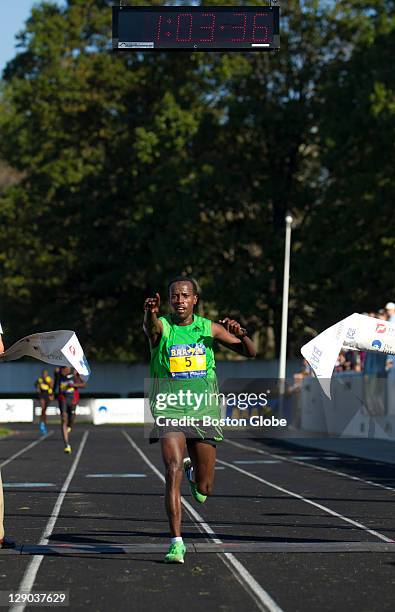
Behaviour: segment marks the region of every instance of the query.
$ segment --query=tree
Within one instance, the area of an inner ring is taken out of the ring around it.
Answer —
[[[333,126],[339,86],[351,116],[348,98],[352,85],[360,102],[367,91],[373,94],[369,139],[361,132],[349,139],[356,151],[370,151],[373,133],[380,132],[391,150],[390,126],[393,119],[390,82],[381,78],[372,90],[364,62],[374,61],[377,19],[389,54],[391,33],[390,2],[381,0],[367,4],[356,0],[337,3],[291,0],[282,12],[281,52],[273,55],[250,53],[143,53],[116,55],[108,51],[110,36],[110,1],[69,0],[64,7],[45,2],[35,7],[20,40],[22,50],[6,68],[0,99],[0,153],[20,179],[0,194],[0,264],[3,281],[0,296],[12,318],[10,327],[14,336],[49,327],[75,328],[91,356],[100,359],[140,359],[147,355],[141,328],[141,306],[146,295],[155,290],[165,291],[168,279],[183,272],[195,275],[202,285],[207,315],[233,314],[259,333],[260,356],[273,356],[279,341],[285,212],[290,209],[296,219],[293,244],[290,327],[291,349],[297,353],[307,327],[317,329],[350,306],[349,294],[358,290],[358,255],[350,247],[347,252],[353,274],[336,281],[339,260],[330,237],[334,221],[350,222],[349,210],[354,210],[362,192],[346,188],[357,172],[369,173],[371,195],[380,173],[360,163],[346,166],[337,155],[346,124]],[[389,159],[380,179],[387,185],[390,168]],[[352,69],[352,83],[342,80],[342,71]],[[366,88],[359,88],[359,77],[365,77]],[[388,231],[386,248],[391,249],[391,237]],[[373,156],[379,164],[379,146]],[[383,290],[389,285],[382,275]],[[339,306],[332,308],[335,295]]]

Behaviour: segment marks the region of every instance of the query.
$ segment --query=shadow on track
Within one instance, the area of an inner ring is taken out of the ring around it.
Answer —
[[[100,531],[99,534],[88,532],[84,533],[70,534],[54,533],[47,539],[54,544],[59,542],[73,544],[119,544],[119,538],[123,537],[140,537],[163,538],[168,539],[169,536],[168,531],[132,531]],[[281,543],[285,542],[306,543],[315,543],[342,542],[342,540],[320,539],[311,538],[279,537],[262,537],[216,533],[214,538],[218,538],[225,542],[276,542]],[[211,541],[206,533],[193,532],[183,531],[183,537],[195,540],[200,540]],[[108,536],[112,538],[117,538],[117,540],[105,540],[96,536]]]

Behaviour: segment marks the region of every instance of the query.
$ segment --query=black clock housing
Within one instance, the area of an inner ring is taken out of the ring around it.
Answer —
[[[215,50],[234,51],[267,51],[279,49],[280,44],[279,29],[279,6],[245,6],[241,7],[215,6],[186,7],[169,6],[155,7],[113,6],[112,38],[113,50],[120,51],[174,50],[203,51]]]

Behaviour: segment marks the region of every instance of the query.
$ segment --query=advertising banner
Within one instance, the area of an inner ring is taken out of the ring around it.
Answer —
[[[93,423],[96,425],[111,423],[115,424],[120,423],[144,423],[144,398],[131,398],[117,399],[97,399],[92,402],[93,416]]]
[[[21,422],[33,422],[33,400],[29,399],[0,399],[0,423]]]

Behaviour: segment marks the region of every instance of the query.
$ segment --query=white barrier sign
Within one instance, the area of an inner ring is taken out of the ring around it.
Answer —
[[[33,400],[29,399],[0,399],[0,423],[15,422],[33,422]]]
[[[321,333],[302,347],[301,352],[303,356],[308,362],[318,379],[325,394],[330,398],[330,385],[334,367],[338,356],[341,349],[347,350],[372,351],[390,354],[395,354],[395,326],[383,320],[368,316],[354,313]]]
[[[21,339],[8,348],[0,358],[0,361],[13,361],[25,356],[30,356],[46,363],[61,366],[69,366],[75,368],[85,382],[90,376],[90,368],[78,339],[74,331],[68,330],[57,330],[55,331],[38,333],[27,336]]]
[[[82,417],[82,420],[92,422],[93,420],[91,404],[92,404],[94,400],[86,399],[81,399],[76,406],[75,413],[77,417],[77,422],[79,421],[78,417]],[[57,417],[60,422],[60,411],[57,403],[49,403],[46,409],[46,417]],[[35,417],[41,417],[41,406],[37,404],[37,401],[35,401],[34,412]]]
[[[130,398],[126,399],[98,399],[93,401],[93,423],[96,425],[111,423],[144,423],[144,398]]]

